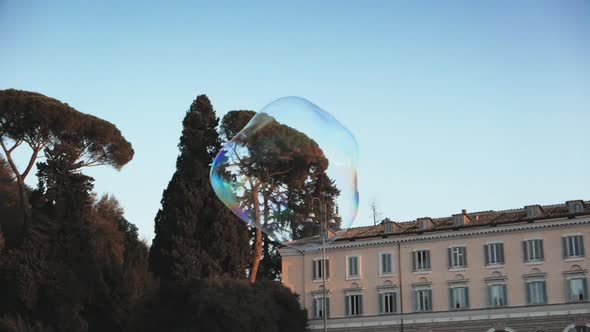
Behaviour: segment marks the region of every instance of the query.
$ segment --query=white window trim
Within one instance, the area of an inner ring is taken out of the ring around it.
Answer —
[[[565,262],[569,262],[582,261],[586,258],[582,256],[579,257],[575,256],[577,257],[573,257],[564,259]]]
[[[362,278],[362,260],[361,255],[347,255],[346,258],[346,280],[358,280]],[[357,267],[358,271],[358,275],[353,276],[349,275],[349,258],[351,258],[352,257],[357,257],[358,265]]]
[[[492,241],[488,241],[484,242],[484,245],[495,244],[497,243],[504,244],[504,241],[502,240],[494,240]]]
[[[567,233],[562,235],[562,237],[577,236],[583,236],[584,234],[580,232],[575,232],[577,233]]]
[[[486,265],[486,268],[492,268],[503,267],[505,264],[505,262],[500,263],[494,262],[495,263],[490,263]],[[495,244],[504,244],[504,242],[502,241],[495,241],[493,242],[488,242],[483,245],[487,246]],[[488,257],[491,261],[491,251],[489,247],[488,248]],[[503,251],[503,255],[505,259],[505,254]],[[504,250],[504,247],[501,249]]]
[[[523,239],[523,241],[536,240],[544,240],[544,238],[539,236],[540,237],[528,237]]]
[[[417,287],[414,287],[413,289],[414,295],[413,293],[414,301],[417,301],[417,292],[420,291],[428,290],[430,291],[430,295],[429,299],[430,303],[430,310],[416,310],[415,312],[419,313],[426,312],[432,312],[434,308],[433,297],[432,287],[430,286],[421,286]]]
[[[383,295],[384,294],[393,294],[394,302],[396,303],[396,308],[394,308],[395,310],[391,312],[387,312],[383,311],[384,312],[379,312],[380,315],[389,314],[393,314],[398,312],[398,308],[397,307],[398,306],[397,301],[398,294],[396,289],[386,289],[382,291],[380,290],[378,293],[378,299],[381,303]]]
[[[544,258],[540,259],[541,258],[535,259],[531,259],[529,258],[525,263],[525,265],[532,265],[541,264],[544,262]],[[533,241],[538,240],[542,241],[544,248],[544,239],[542,238],[531,238],[523,240],[526,243],[526,247],[527,255],[529,255],[529,248],[528,241]],[[543,254],[544,257],[544,251],[542,254]]]
[[[315,283],[321,283],[323,282],[323,278],[313,278],[313,275],[312,277],[312,282]],[[324,259],[321,257],[317,258],[315,258],[312,260],[314,265],[315,264],[317,264],[314,262],[318,261],[322,261]],[[325,279],[327,283],[330,279],[330,278],[329,276],[325,278]],[[326,261],[328,261],[330,260],[330,256],[326,256]]]
[[[486,269],[502,269],[504,268],[504,264],[500,263],[493,263],[495,264],[485,265]]]
[[[394,266],[395,268],[394,261],[394,253],[389,251],[383,251],[385,252],[380,252],[378,256],[379,258],[379,267],[378,276],[381,277],[390,277],[394,275],[395,275],[395,271]],[[391,272],[387,273],[383,273],[382,270],[382,255],[384,254],[390,254],[391,256]]]
[[[420,274],[428,274],[431,272],[432,268],[432,263],[430,259],[429,259],[429,263],[430,267],[427,269],[420,269],[416,268],[416,269],[413,273],[415,274],[413,275]],[[431,256],[430,249],[426,248],[422,249],[416,249],[412,251],[412,260],[414,260],[413,264],[417,264],[415,252],[426,251],[430,252],[429,253],[428,257],[431,258]]]
[[[463,261],[465,261],[465,257],[467,254],[467,246],[463,245],[457,245],[453,246],[449,246],[448,249],[451,249],[451,263],[455,263],[453,261],[453,252],[452,252],[454,248],[465,248],[463,255]],[[466,270],[467,265],[463,264],[465,265],[459,266],[453,266],[449,268],[449,271],[454,272],[458,271],[462,271]]]

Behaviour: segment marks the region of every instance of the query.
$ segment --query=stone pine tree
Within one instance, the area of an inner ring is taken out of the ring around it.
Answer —
[[[181,284],[195,278],[227,277],[232,278],[244,278],[247,266],[249,250],[247,229],[244,223],[239,220],[219,200],[215,194],[209,180],[210,166],[221,145],[217,128],[219,121],[207,96],[201,95],[194,100],[183,121],[183,130],[179,145],[180,153],[176,165],[176,171],[163,194],[161,202],[162,206],[155,219],[155,236],[150,252],[150,270],[163,281]]]

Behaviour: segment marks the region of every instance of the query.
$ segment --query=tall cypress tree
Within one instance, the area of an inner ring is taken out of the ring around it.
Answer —
[[[207,96],[201,95],[193,101],[183,121],[183,130],[179,144],[180,154],[177,160],[176,171],[163,194],[161,202],[162,206],[155,219],[155,235],[150,252],[150,270],[163,280],[175,283],[183,283],[195,278],[225,277],[236,278],[245,277],[249,252],[247,228],[244,223],[237,219],[219,200],[212,189],[209,179],[210,166],[221,146],[217,128],[219,121]]]

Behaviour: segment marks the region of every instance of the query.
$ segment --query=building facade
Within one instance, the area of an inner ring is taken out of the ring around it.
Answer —
[[[385,221],[380,225],[339,231],[338,239],[327,244],[326,263],[322,259],[321,247],[313,245],[319,238],[303,239],[281,248],[283,283],[299,295],[302,306],[308,310],[311,330],[322,330],[323,315],[327,315],[330,331],[525,331],[590,331],[590,307],[588,285],[588,252],[590,245],[590,202],[579,200],[551,206],[534,205],[515,210],[469,213],[465,211],[446,218],[421,218],[414,221],[401,223]],[[326,306],[323,300],[322,273],[326,275]]]

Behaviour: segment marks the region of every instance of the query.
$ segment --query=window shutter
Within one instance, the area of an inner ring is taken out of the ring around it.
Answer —
[[[345,296],[345,315],[348,316],[350,315],[350,308],[351,296]]]
[[[566,302],[570,302],[572,301],[571,288],[571,284],[570,286],[571,280],[572,279],[566,279]]]
[[[465,303],[467,308],[471,307],[470,306],[469,301],[469,287],[465,287]]]
[[[588,300],[588,294],[587,283],[587,279],[585,278],[582,279],[583,290],[583,294],[584,298],[583,299],[584,301]]]
[[[313,309],[312,309],[313,311],[312,316],[315,318],[319,317],[318,316],[317,304],[318,300],[314,298],[313,301]]]
[[[452,248],[448,248],[448,267],[451,268],[453,267],[452,262]]]
[[[325,311],[326,317],[330,317],[330,298],[326,298],[325,301],[325,307],[326,305]]]
[[[383,293],[379,294],[379,313],[383,314],[385,312],[384,308],[386,307],[385,299],[385,295],[386,294]]]
[[[430,250],[426,250],[425,252],[426,256],[425,254],[426,260],[426,266],[425,264],[426,269],[430,269]]]
[[[563,258],[567,258],[568,257],[567,246],[567,237],[562,237],[562,256]]]
[[[532,303],[531,288],[531,283],[525,283],[526,297],[527,304],[531,304]]]
[[[524,262],[527,262],[529,259],[527,249],[528,243],[527,241],[523,241],[522,244],[523,252],[523,256]]]
[[[431,289],[426,291],[428,296],[427,300],[427,304],[426,308],[428,311],[432,311],[432,291]]]
[[[490,306],[490,308],[493,304],[492,297],[492,292],[491,287],[489,284],[487,287],[488,306]]]
[[[418,300],[419,294],[419,292],[415,290],[414,291],[414,299],[413,304],[414,308],[414,312],[417,312],[418,310],[418,306],[419,298]]]
[[[312,272],[312,279],[317,279],[317,261],[312,261],[313,265]]]
[[[416,271],[417,266],[416,261],[417,263],[417,253],[419,252],[415,251],[413,252],[412,253],[413,270],[414,271]]]
[[[498,243],[497,246],[499,253],[499,262],[503,264],[504,262],[504,258],[503,243]]]
[[[453,288],[449,288],[449,309],[451,310],[455,308],[454,294]]]
[[[326,259],[325,264],[325,274],[326,278],[329,278],[330,276],[330,260],[328,259]]]
[[[584,245],[583,236],[578,236],[578,247],[580,251],[580,255],[583,256],[585,256],[584,249]]]
[[[392,308],[394,313],[398,312],[397,311],[397,292],[396,292],[392,294],[393,308]]]
[[[462,247],[461,250],[461,251],[463,255],[463,266],[467,267],[467,254],[466,247]]]
[[[506,306],[508,305],[507,290],[507,285],[503,284],[505,285],[502,285],[503,298],[504,302],[503,305]]]
[[[539,243],[540,259],[543,260],[544,260],[544,249],[543,242],[544,242],[543,240],[539,240],[538,243]]]
[[[542,283],[542,289],[543,303],[547,303],[548,302],[547,293],[546,283],[544,280]]]
[[[489,245],[484,245],[484,251],[485,265],[489,265],[490,264],[489,259],[489,252],[488,254],[489,249]]]
[[[359,309],[357,314],[362,315],[363,313],[363,297],[362,295],[358,295],[358,303]]]

